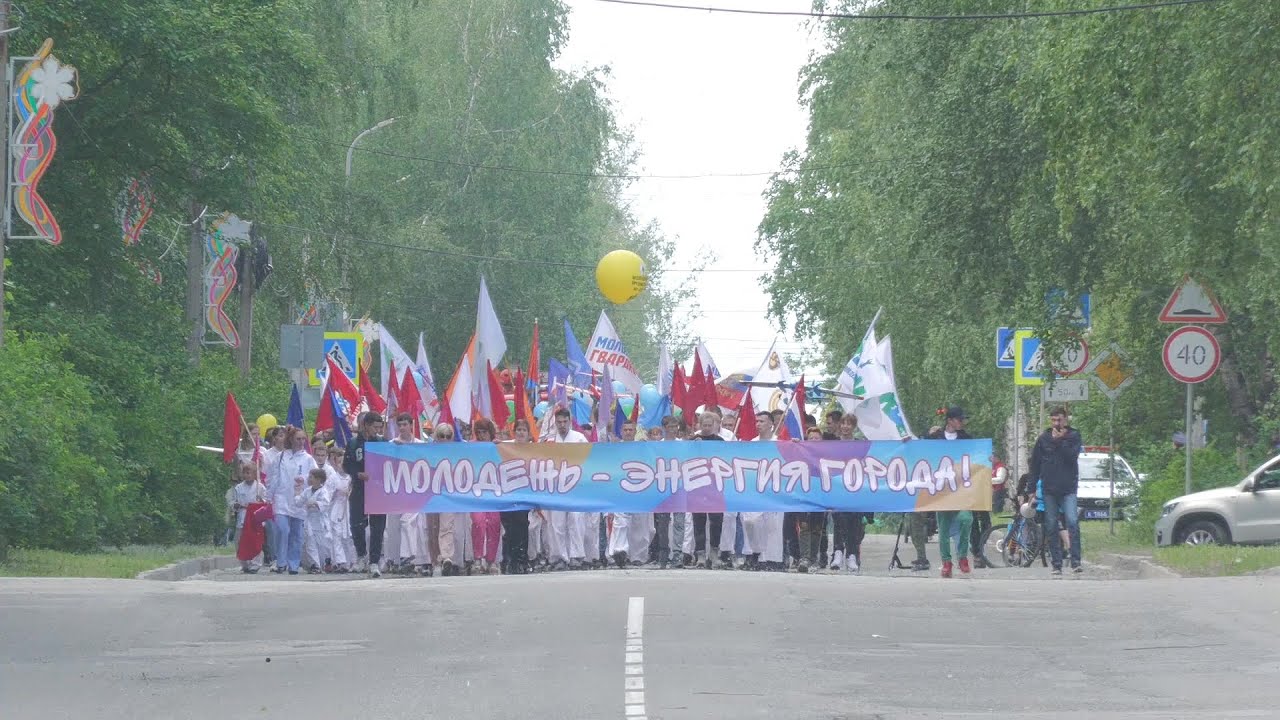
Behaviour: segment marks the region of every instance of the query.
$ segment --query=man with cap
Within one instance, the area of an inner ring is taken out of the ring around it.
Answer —
[[[958,563],[961,573],[967,575],[970,571],[968,555],[973,518],[973,514],[967,510],[959,511],[938,511],[937,516],[939,544],[942,561],[941,577],[950,579],[953,570],[951,540],[953,526],[958,526],[959,535],[957,553],[959,557]],[[957,406],[950,406],[945,411],[946,421],[944,427],[934,429],[927,437],[934,440],[945,440],[968,439],[972,437],[963,429],[968,417],[964,410]]]

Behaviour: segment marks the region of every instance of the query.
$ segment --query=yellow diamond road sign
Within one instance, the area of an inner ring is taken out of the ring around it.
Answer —
[[[1091,374],[1100,391],[1113,400],[1117,398],[1121,392],[1136,380],[1137,370],[1130,362],[1127,353],[1113,342],[1109,347],[1097,355],[1085,369],[1085,372]]]

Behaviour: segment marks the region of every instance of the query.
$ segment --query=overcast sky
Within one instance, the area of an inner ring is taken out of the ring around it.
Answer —
[[[567,69],[609,66],[608,93],[622,125],[632,130],[640,153],[636,173],[669,175],[754,173],[775,171],[787,149],[803,147],[807,116],[797,100],[799,70],[821,38],[797,18],[750,16],[619,5],[587,0],[565,0],[570,9],[570,43],[557,65]],[[759,285],[759,276],[771,263],[755,253],[756,228],[763,215],[768,175],[690,179],[640,178],[626,191],[641,222],[656,220],[666,235],[677,240],[677,254],[664,264],[673,268],[689,268],[711,252],[718,259],[710,265],[723,271],[675,275],[672,279],[695,282],[702,311],[691,330],[705,341],[722,373],[757,368],[776,335],[784,353],[803,347],[793,335],[784,335],[766,316],[767,297]],[[809,11],[811,0],[770,0],[769,9]],[[717,0],[720,7],[761,7],[752,0]]]

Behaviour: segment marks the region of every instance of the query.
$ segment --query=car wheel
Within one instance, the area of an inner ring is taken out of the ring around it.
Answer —
[[[1190,545],[1204,545],[1223,544],[1227,542],[1227,534],[1225,528],[1218,522],[1207,520],[1201,520],[1189,524],[1183,534],[1183,543]]]

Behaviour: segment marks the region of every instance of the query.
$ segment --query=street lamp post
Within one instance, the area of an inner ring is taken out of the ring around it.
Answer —
[[[397,118],[393,117],[380,122],[375,125],[360,132],[352,141],[347,152],[345,167],[345,177],[348,181],[352,173],[353,154],[359,142],[367,135],[371,133],[384,128],[394,123]]]
[[[376,131],[387,127],[394,123],[397,118],[391,117],[376,124],[358,133],[352,141],[348,149],[346,156],[344,179],[344,202],[345,206],[344,227],[350,227],[351,201],[350,194],[348,190],[350,178],[352,174],[352,167],[354,151],[361,140],[366,136]],[[348,267],[347,258],[344,253],[341,258],[341,286],[340,291],[348,295],[347,300],[350,303],[350,285],[348,281]]]

